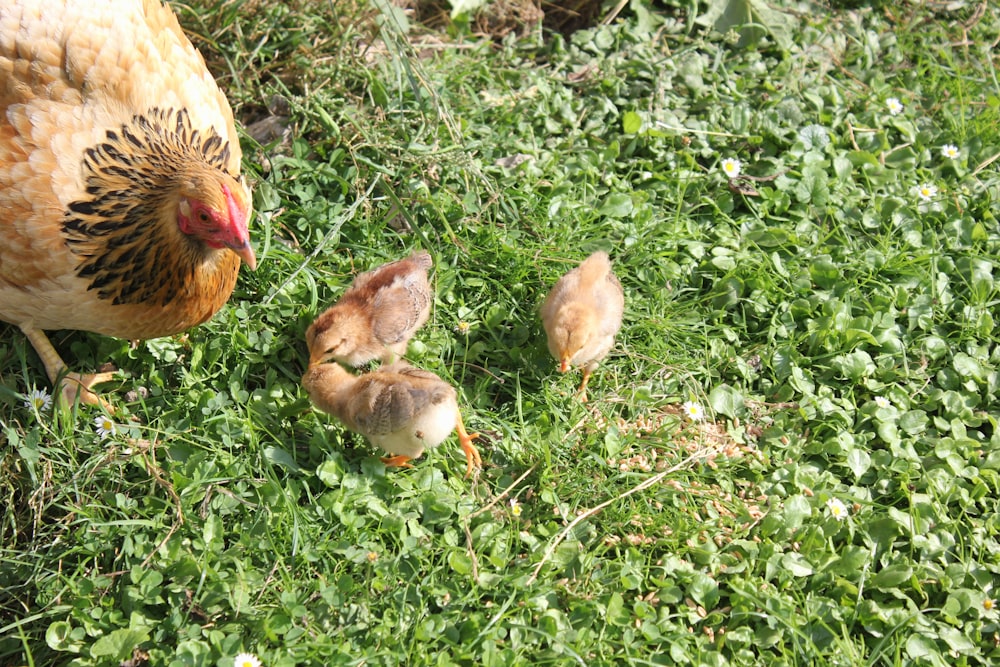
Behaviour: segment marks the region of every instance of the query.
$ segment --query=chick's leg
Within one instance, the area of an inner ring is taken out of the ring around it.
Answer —
[[[78,397],[82,403],[93,405],[99,405],[110,411],[111,406],[91,390],[92,386],[114,380],[114,374],[110,372],[91,374],[80,374],[73,372],[68,372],[67,367],[42,330],[22,327],[23,332],[38,354],[56,391],[61,393],[67,405],[72,406]]]
[[[583,371],[583,376],[581,385],[578,391],[580,398],[581,402],[586,403],[587,401],[586,389],[590,379],[592,372],[590,368],[584,366]]]
[[[479,453],[473,442],[474,439],[480,437],[479,433],[469,434],[466,430],[460,414],[457,417],[456,429],[458,434],[460,444],[467,458],[467,470],[466,477],[470,476],[475,468],[481,468],[482,464],[481,458]]]
[[[398,467],[411,468],[413,467],[411,463],[412,457],[400,455],[389,457],[383,457],[379,459],[388,467]]]

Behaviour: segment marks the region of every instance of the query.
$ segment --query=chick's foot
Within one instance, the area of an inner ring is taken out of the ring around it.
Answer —
[[[388,467],[394,467],[411,468],[413,467],[410,462],[413,458],[403,455],[398,455],[390,457],[381,457],[380,460]]]
[[[471,434],[467,432],[460,417],[456,426],[458,434],[459,442],[467,458],[467,468],[466,477],[470,476],[475,468],[482,468],[482,463],[481,456],[472,441],[480,436],[479,432]]]

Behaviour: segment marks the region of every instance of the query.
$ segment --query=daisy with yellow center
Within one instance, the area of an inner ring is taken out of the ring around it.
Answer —
[[[941,151],[942,156],[947,159],[955,159],[959,157],[960,153],[959,149],[956,145],[950,144],[946,144],[942,146]]]
[[[938,187],[932,184],[927,183],[919,185],[916,191],[919,198],[924,201],[931,201],[938,193]]]
[[[875,405],[879,408],[885,409],[891,407],[891,403],[888,399],[883,396],[878,396],[874,398]]]
[[[735,158],[724,158],[721,163],[721,168],[724,174],[730,179],[736,178],[741,174],[742,164],[740,160]]]
[[[516,498],[511,498],[510,501],[511,514],[515,517],[519,517],[522,512],[522,508],[520,504]]]
[[[705,418],[705,413],[703,408],[699,403],[692,401],[688,401],[683,404],[682,408],[685,415],[692,421],[699,421]]]
[[[848,517],[848,510],[845,504],[840,500],[836,498],[832,498],[825,503],[831,516],[839,521],[842,521]]]
[[[895,116],[901,113],[904,109],[903,105],[898,98],[893,97],[886,100],[886,105],[891,115]]]
[[[234,660],[234,667],[261,667],[261,662],[253,653],[239,653]]]
[[[112,437],[117,433],[115,424],[107,415],[100,415],[94,419],[94,425],[98,435],[102,438]]]
[[[42,389],[33,389],[25,398],[23,402],[24,407],[38,411],[43,411],[48,409],[52,403],[52,397],[49,393]]]

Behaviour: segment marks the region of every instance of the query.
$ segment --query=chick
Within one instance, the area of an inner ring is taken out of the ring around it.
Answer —
[[[621,326],[624,307],[624,298],[621,284],[612,271],[610,260],[606,252],[595,252],[577,267],[560,278],[547,296],[541,308],[541,315],[550,351],[560,364],[560,372],[567,372],[571,366],[582,366],[583,377],[579,392],[582,401],[587,401],[586,388],[592,373],[614,345],[614,337]]]
[[[425,251],[417,251],[407,258],[386,264],[358,276],[337,303],[322,313],[306,331],[306,340],[310,354],[310,365],[334,360],[357,367],[376,359],[391,362],[405,353],[410,339],[418,328],[427,322],[433,297],[426,273],[432,265],[431,255]]]
[[[458,407],[455,389],[433,373],[419,369],[400,361],[357,377],[336,363],[323,363],[310,366],[302,378],[302,384],[317,408],[338,418],[349,429],[363,435],[391,456],[382,459],[387,465],[409,467],[411,460],[420,457],[426,448],[438,446],[457,428],[459,441],[467,460],[467,478],[481,463],[481,456],[472,441],[480,435],[466,432]]]

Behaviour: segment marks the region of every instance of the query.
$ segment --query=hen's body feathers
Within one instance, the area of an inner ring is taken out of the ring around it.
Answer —
[[[43,329],[79,329],[133,340],[177,333],[207,320],[226,302],[235,284],[241,258],[253,268],[255,261],[245,227],[251,211],[249,193],[240,174],[241,153],[230,106],[169,9],[157,0],[21,0],[0,6],[0,228],[6,241],[0,247],[0,318],[39,335]]]

